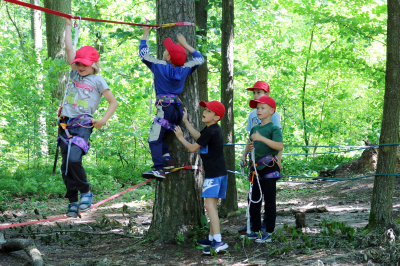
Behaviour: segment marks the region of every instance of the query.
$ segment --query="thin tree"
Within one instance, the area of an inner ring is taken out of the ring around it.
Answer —
[[[43,48],[43,43],[42,39],[43,35],[42,32],[42,28],[41,11],[33,9],[31,9],[31,36],[34,42],[34,46],[33,46],[36,57],[37,63],[40,69],[38,73],[37,82],[38,89],[39,93],[43,93],[43,89],[42,80],[43,76],[42,71],[43,70],[42,66],[42,62],[40,52]],[[45,110],[43,109],[39,116],[39,131],[42,137],[40,138],[41,142],[40,149],[42,155],[45,156],[48,152],[47,134],[46,127]],[[40,6],[40,0],[30,0],[30,3],[36,5]]]
[[[63,63],[68,64],[65,48],[64,34],[65,28],[65,20],[63,17],[57,16],[47,13],[45,13],[46,25],[47,49],[48,53],[48,57],[54,60],[61,60]],[[62,100],[63,95],[65,91],[65,87],[68,79],[67,78],[69,73],[68,70],[58,72],[58,83],[52,92],[53,99]],[[71,0],[65,0],[61,1],[53,0],[44,0],[44,4],[45,8],[52,9],[63,13],[70,14],[71,12]]]
[[[202,175],[200,171],[183,170],[168,174],[166,180],[162,182],[155,181],[155,197],[152,222],[149,231],[151,237],[160,241],[173,241],[178,233],[185,233],[192,230],[199,225],[201,217],[204,213],[204,209],[201,197],[202,189]],[[157,8],[157,24],[169,23],[183,21],[195,22],[195,0],[157,0],[156,4]],[[194,127],[199,129],[200,114],[199,105],[199,90],[197,73],[195,72],[186,79],[183,92],[180,97],[188,112],[188,117]],[[165,136],[176,167],[187,165],[198,165],[200,162],[200,157],[198,153],[190,154],[187,150],[177,139],[172,131]],[[184,35],[187,41],[192,47],[196,47],[196,42],[195,27],[179,27],[163,28],[157,31],[157,52],[158,58],[161,58],[164,51],[163,41],[168,37],[177,43],[176,34],[180,32]],[[194,142],[187,130],[184,130],[184,137],[193,143]]]
[[[399,139],[400,98],[400,49],[398,41],[400,37],[400,4],[398,0],[388,0],[387,5],[388,9],[387,32],[387,44],[386,79],[382,122],[381,129],[381,134],[379,144],[397,143]],[[377,176],[374,181],[374,184],[368,228],[371,230],[382,231],[395,226],[392,215],[392,207],[394,176]],[[391,145],[387,146],[381,146],[379,150],[376,174],[381,174],[386,173],[391,174],[395,174],[397,145]]]
[[[233,94],[234,90],[233,85],[233,75],[234,71],[233,52],[234,28],[234,0],[222,0],[222,12],[221,35],[221,101],[224,105],[226,109],[224,118],[221,120],[221,124],[223,135],[224,143],[235,143],[234,130],[233,99]],[[222,200],[221,211],[220,213],[226,215],[237,210],[237,195],[235,174],[229,172],[228,179],[228,185],[226,199]],[[235,153],[234,146],[224,146],[224,153],[227,169],[231,170],[235,170]]]
[[[207,45],[207,24],[208,12],[206,8],[209,3],[208,0],[199,0],[195,2],[196,16],[196,24],[199,30],[195,33],[199,36],[201,36],[201,41],[203,45]],[[199,97],[200,101],[204,101],[208,102],[208,73],[207,56],[203,55],[204,59],[204,63],[197,69],[198,76],[199,92]]]

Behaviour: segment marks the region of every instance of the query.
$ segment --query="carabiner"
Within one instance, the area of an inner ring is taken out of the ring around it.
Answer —
[[[78,28],[80,28],[81,22],[81,16],[79,16],[79,21]],[[77,22],[76,24],[77,20],[76,18],[75,20],[74,25],[75,29],[77,26]]]

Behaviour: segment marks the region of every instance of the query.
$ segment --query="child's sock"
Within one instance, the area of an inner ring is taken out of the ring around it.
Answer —
[[[209,241],[213,241],[214,237],[213,239],[213,236],[209,235],[208,237]]]
[[[222,241],[222,237],[221,234],[214,234],[213,239],[217,242],[221,242]]]

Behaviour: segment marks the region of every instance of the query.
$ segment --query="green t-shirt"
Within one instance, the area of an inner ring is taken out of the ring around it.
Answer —
[[[255,125],[250,131],[250,136],[258,131],[262,136],[267,138],[276,142],[283,142],[283,139],[281,129],[273,123],[271,122],[267,124],[262,126],[260,125]],[[255,155],[255,160],[257,161],[267,155],[273,154],[274,155],[278,155],[279,151],[271,148],[263,142],[258,141],[254,141]],[[259,165],[258,167],[257,165],[257,170],[261,170],[267,166],[264,165]]]

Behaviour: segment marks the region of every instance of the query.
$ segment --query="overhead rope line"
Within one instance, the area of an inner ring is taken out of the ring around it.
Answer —
[[[187,22],[181,22],[171,23],[159,25],[158,24],[154,25],[135,23],[107,20],[90,18],[70,15],[57,11],[39,6],[28,3],[18,0],[4,0],[4,1],[37,10],[58,16],[71,19],[78,19],[97,22],[102,22],[118,24],[123,24],[137,26],[141,26],[159,28],[167,27],[180,26],[196,26],[196,24],[195,23]]]

